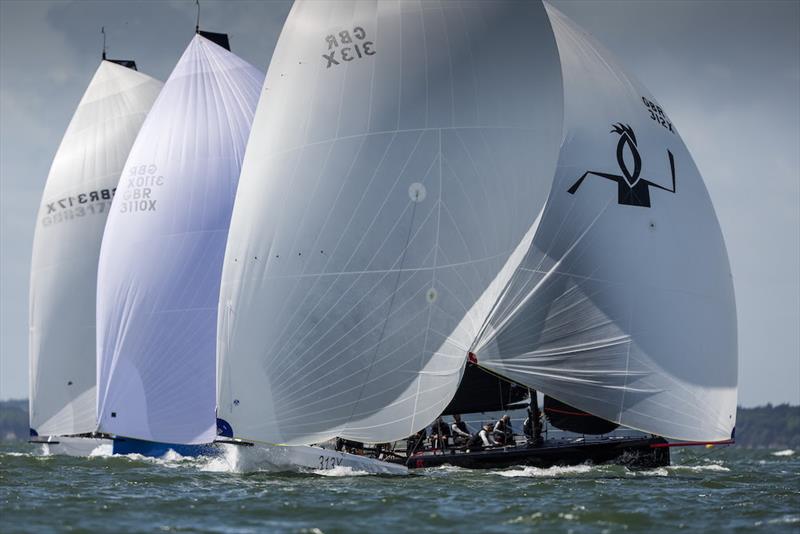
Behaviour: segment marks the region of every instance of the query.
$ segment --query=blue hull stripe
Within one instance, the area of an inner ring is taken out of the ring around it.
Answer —
[[[120,437],[115,437],[113,441],[113,454],[139,454],[150,457],[160,457],[166,454],[170,449],[183,456],[195,457],[204,455],[209,456],[219,454],[219,450],[211,444],[206,444],[192,445],[163,443]]]

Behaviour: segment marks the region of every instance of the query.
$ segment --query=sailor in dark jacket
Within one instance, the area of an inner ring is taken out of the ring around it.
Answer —
[[[432,424],[430,434],[431,444],[434,449],[447,449],[448,442],[450,435],[450,427],[445,423],[441,417],[440,417]]]
[[[409,454],[413,453],[415,451],[419,452],[425,449],[424,443],[426,439],[427,435],[426,429],[422,428],[419,432],[414,435],[407,438],[407,450]]]
[[[457,445],[464,445],[470,440],[471,434],[465,422],[462,421],[459,414],[453,414],[453,422],[451,425],[451,433],[456,444]]]
[[[509,415],[504,415],[496,423],[493,430],[493,435],[494,439],[497,443],[506,445],[514,443],[513,436],[513,430],[511,424]]]

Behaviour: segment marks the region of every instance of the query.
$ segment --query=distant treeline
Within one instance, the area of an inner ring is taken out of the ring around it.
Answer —
[[[773,405],[768,403],[766,406],[747,408],[739,407],[737,411],[736,436],[736,445],[747,448],[783,448],[800,449],[800,406],[792,406],[788,404]]]
[[[0,440],[6,441],[27,440],[29,435],[28,404],[28,400],[8,400],[4,401],[0,401]]]
[[[738,408],[737,418],[736,441],[737,445],[747,448],[785,448],[800,449],[800,406],[792,406],[785,404],[775,406],[768,404],[764,406],[751,408]],[[28,400],[9,400],[0,402],[0,440],[27,440],[29,435],[28,420]]]

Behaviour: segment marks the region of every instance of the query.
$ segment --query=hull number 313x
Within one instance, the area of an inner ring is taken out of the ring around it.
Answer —
[[[341,465],[343,461],[343,458],[328,457],[321,455],[319,457],[319,469],[322,470],[332,469],[336,467]]]

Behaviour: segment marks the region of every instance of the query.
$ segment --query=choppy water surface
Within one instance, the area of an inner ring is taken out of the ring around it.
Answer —
[[[155,460],[134,456],[98,456],[83,459],[32,454],[26,444],[0,445],[0,532],[41,532],[49,530],[142,531],[165,530],[229,532],[283,531],[287,532],[398,531],[470,531],[515,532],[533,530],[582,532],[619,531],[662,531],[685,528],[714,531],[738,529],[798,533],[800,525],[800,451],[751,451],[732,448],[717,450],[685,450],[673,454],[673,467],[634,472],[615,466],[583,466],[541,469],[523,467],[490,471],[472,471],[448,467],[420,471],[405,477],[387,477],[345,472],[323,474],[239,474],[229,472],[225,458],[192,460],[171,454]]]

